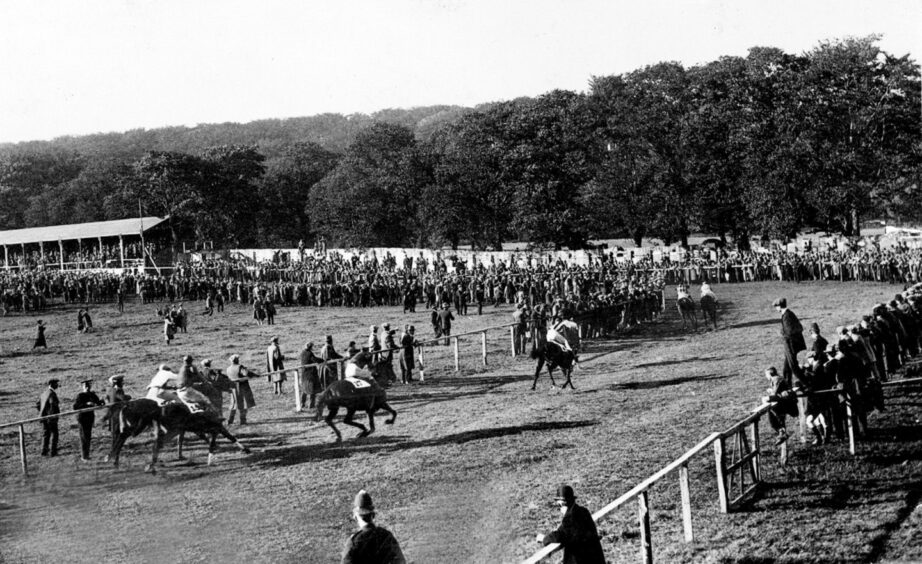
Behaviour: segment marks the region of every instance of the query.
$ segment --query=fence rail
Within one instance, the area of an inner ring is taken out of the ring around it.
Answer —
[[[729,513],[762,484],[761,458],[762,454],[758,428],[760,420],[774,404],[770,403],[761,406],[749,415],[733,424],[725,431],[712,433],[688,451],[592,515],[596,522],[637,497],[641,545],[641,561],[645,564],[653,563],[652,542],[649,509],[649,488],[678,469],[682,502],[684,540],[691,543],[694,538],[691,520],[690,487],[688,476],[688,463],[690,459],[712,445],[715,453],[715,471],[717,479],[719,507],[722,513]],[[520,564],[536,564],[563,548],[562,544],[552,543],[539,550]],[[846,403],[846,419],[849,438],[849,453],[856,456],[852,407],[850,399]],[[883,382],[882,387],[892,387],[922,384],[922,378],[914,378]],[[739,459],[727,462],[726,442],[729,438],[735,441]],[[845,394],[845,390],[823,390],[809,395],[836,395]],[[731,497],[734,475],[739,491],[739,496]],[[787,460],[786,443],[782,443],[780,456],[783,462]],[[749,476],[750,484],[746,485],[745,476]],[[751,435],[745,436],[748,428]]]

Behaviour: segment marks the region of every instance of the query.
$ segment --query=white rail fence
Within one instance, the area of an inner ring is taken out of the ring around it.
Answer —
[[[651,532],[649,493],[650,488],[674,472],[678,472],[681,495],[682,518],[685,543],[694,541],[688,472],[689,461],[710,446],[713,446],[719,510],[723,513],[731,513],[762,484],[762,452],[760,440],[759,425],[761,418],[768,413],[773,404],[766,404],[722,432],[714,432],[679,457],[621,496],[593,514],[593,519],[597,522],[636,498],[638,502],[638,519],[640,531],[640,561],[646,564],[653,563],[653,543]],[[851,400],[846,398],[846,422],[850,454],[857,455]],[[536,564],[563,548],[561,544],[553,543],[546,546],[521,563]],[[922,378],[912,378],[881,383],[886,388],[908,385],[922,385]],[[814,395],[837,395],[844,394],[843,390],[825,390]],[[780,450],[780,461],[785,462],[787,458],[786,443],[782,443]],[[728,453],[728,444],[732,445],[732,455]]]

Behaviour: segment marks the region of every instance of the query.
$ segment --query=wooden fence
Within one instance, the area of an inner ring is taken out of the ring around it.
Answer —
[[[717,483],[719,509],[723,513],[731,513],[762,484],[762,454],[759,431],[759,423],[762,417],[767,414],[773,404],[764,404],[744,419],[735,423],[725,431],[712,433],[688,451],[618,498],[593,514],[593,518],[596,522],[636,498],[638,502],[638,517],[641,543],[640,560],[645,564],[653,563],[653,542],[651,536],[651,521],[649,509],[649,488],[678,469],[685,542],[694,541],[691,516],[690,489],[688,474],[688,463],[691,458],[713,445]],[[857,454],[851,402],[846,399],[846,420],[849,444],[849,452],[853,455]],[[546,546],[521,563],[536,564],[564,547],[558,543],[553,543]],[[881,383],[885,387],[922,384],[922,378],[912,378]],[[824,390],[814,395],[841,395],[843,390]],[[787,458],[786,443],[781,443],[780,456],[783,463]],[[728,455],[727,446],[734,445],[734,454]]]

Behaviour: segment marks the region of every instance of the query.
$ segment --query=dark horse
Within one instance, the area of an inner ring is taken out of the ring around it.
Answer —
[[[571,389],[575,389],[572,383],[571,378],[572,371],[575,355],[573,352],[564,350],[562,347],[552,342],[547,342],[541,347],[533,348],[530,354],[530,357],[537,360],[532,390],[536,389],[537,380],[540,375],[542,367],[547,366],[548,372],[553,386],[557,386],[553,376],[553,369],[559,367],[566,379],[562,387],[563,390],[569,385]]]
[[[315,421],[322,419],[324,409],[329,408],[325,421],[333,430],[336,436],[336,442],[342,442],[342,435],[333,423],[333,420],[341,407],[347,410],[343,423],[359,428],[361,432],[356,438],[366,437],[375,431],[374,414],[379,408],[391,414],[391,418],[385,421],[386,424],[393,424],[397,415],[396,411],[391,408],[388,403],[385,389],[374,380],[368,380],[356,378],[346,378],[348,379],[333,381],[317,398]],[[368,416],[369,428],[352,420],[357,410],[365,411]]]
[[[690,321],[693,327],[697,332],[697,326],[696,305],[693,299],[688,296],[684,296],[677,299],[677,307],[683,321],[683,330],[688,330],[688,324]]]
[[[705,327],[707,329],[709,322],[712,323],[715,330],[717,329],[717,299],[711,294],[704,294],[700,300],[700,307]]]
[[[154,474],[160,448],[165,440],[169,440],[186,432],[193,433],[209,443],[209,464],[216,450],[217,435],[221,434],[246,453],[251,452],[225,428],[220,418],[206,412],[192,413],[183,403],[173,403],[160,407],[155,400],[141,399],[125,405],[118,416],[122,423],[120,432],[114,442],[108,459],[118,466],[120,451],[129,437],[136,437],[148,429],[152,429],[154,436],[151,462],[144,470]]]

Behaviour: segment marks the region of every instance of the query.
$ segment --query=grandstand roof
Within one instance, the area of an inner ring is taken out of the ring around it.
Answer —
[[[14,245],[64,241],[80,239],[95,239],[101,237],[112,237],[122,235],[139,235],[142,224],[144,232],[164,222],[167,218],[151,217],[106,221],[52,226],[0,231],[0,245]]]

